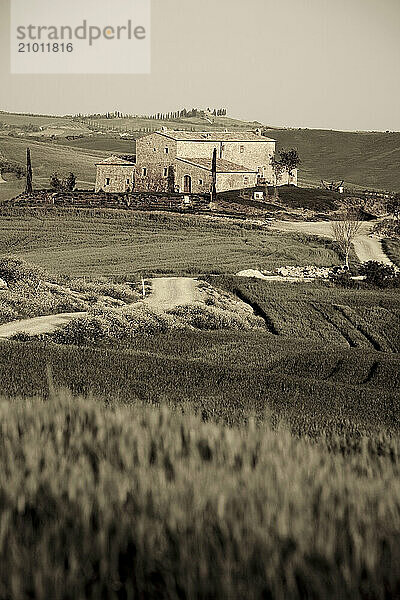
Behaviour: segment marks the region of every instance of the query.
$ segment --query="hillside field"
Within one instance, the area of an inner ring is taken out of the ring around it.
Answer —
[[[253,306],[264,319],[270,332],[278,337],[303,339],[332,346],[341,346],[347,348],[362,348],[387,352],[400,352],[400,313],[398,289],[379,291],[367,288],[351,289],[336,287],[326,283],[295,283],[269,282],[239,277],[214,277],[209,279],[212,284],[233,293]],[[286,372],[284,364],[281,369]]]
[[[242,599],[255,600],[386,600],[400,598],[400,324],[399,289],[377,289],[363,282],[348,290],[325,280],[308,283],[271,282],[234,275],[244,269],[272,270],[282,265],[341,265],[334,241],[222,217],[115,209],[6,206],[0,206],[1,277],[7,282],[0,292],[0,322],[69,311],[82,314],[80,324],[31,339],[24,331],[10,339],[0,339],[0,598],[7,600],[135,600]],[[363,187],[400,189],[399,160],[400,134],[368,134],[274,129],[269,132],[285,147],[298,147],[302,162],[299,181],[310,189],[281,188],[279,204],[272,196],[270,210],[329,211],[337,208],[338,194],[311,189],[322,176]],[[113,152],[130,154],[134,142],[120,139],[113,133],[92,137],[88,128],[66,117],[33,117],[0,113],[0,121],[25,128],[33,121],[45,129],[42,141],[0,133],[0,156],[24,163],[27,144],[31,147],[35,185],[44,188],[53,172],[77,174],[79,187],[93,187],[96,161]],[[142,278],[148,296],[153,274],[194,276],[199,279],[197,294],[188,300],[181,293],[171,309],[142,302]],[[11,178],[0,186],[0,202],[22,190],[25,181]],[[106,120],[101,127],[147,127],[149,121]],[[400,265],[400,243],[386,239],[384,249]],[[237,307],[237,319],[216,319],[223,307]],[[247,128],[252,124],[220,118],[219,126]],[[131,310],[129,337],[121,333]],[[186,127],[206,128],[194,119]],[[85,137],[67,141],[70,131]],[[250,197],[241,206],[257,207]],[[233,195],[225,203],[241,204]]]
[[[314,264],[324,266],[339,264],[340,260],[331,241],[299,234],[287,234],[243,226],[234,222],[213,220],[206,217],[157,213],[145,213],[116,210],[66,209],[19,209],[13,208],[0,211],[0,254],[10,253],[46,268],[51,272],[77,276],[90,276],[105,275],[125,279],[142,273],[147,276],[153,273],[184,274],[219,273],[235,273],[246,268],[270,269],[287,264]]]
[[[29,144],[31,151],[34,187],[43,188],[48,187],[50,177],[55,171],[64,176],[71,171],[77,176],[77,186],[83,188],[93,188],[96,175],[96,163],[104,158],[108,153],[104,151],[72,148],[58,146],[50,142],[40,142],[5,136],[0,136],[0,153],[5,158],[26,165],[26,149]],[[17,192],[22,190],[24,186],[24,180],[15,180],[14,185]],[[7,184],[0,184],[0,195],[2,192],[2,186]]]
[[[400,172],[398,167],[400,162],[400,132],[385,133],[381,132],[345,132],[326,130],[298,129],[266,129],[264,134],[277,140],[279,148],[297,148],[302,161],[299,170],[299,184],[303,186],[314,185],[320,185],[320,180],[331,181],[345,180],[345,185],[365,189],[381,189],[391,191],[400,191]]]
[[[2,519],[0,588],[5,597],[22,599],[77,598],[247,598],[354,600],[396,596],[399,585],[400,490],[400,378],[398,290],[332,288],[324,284],[279,284],[219,276],[207,278],[216,286],[248,299],[267,326],[251,330],[171,330],[161,333],[139,334],[128,340],[85,345],[60,344],[47,341],[0,341],[0,438],[0,493],[2,497]],[[161,216],[170,238],[197,223],[198,236],[212,234],[220,256],[233,257],[225,248],[228,231],[242,253],[238,231],[217,224],[199,226],[199,218],[135,214],[135,228],[143,238],[157,235]],[[15,239],[44,255],[42,236],[49,222],[51,256],[58,226],[68,248],[77,246],[68,236],[82,235],[82,210],[68,220],[69,232],[55,218],[59,211],[42,211],[40,220],[35,212],[28,221],[35,226]],[[105,212],[93,229],[105,239],[121,243],[122,216]],[[98,240],[88,234],[80,260],[87,260]],[[244,230],[244,235],[268,237],[268,232]],[[335,323],[333,313],[339,308],[344,319]],[[204,260],[203,248],[199,243],[197,254]],[[56,269],[60,254],[51,259]],[[254,250],[262,251],[249,236]],[[12,216],[9,225],[19,230]]]

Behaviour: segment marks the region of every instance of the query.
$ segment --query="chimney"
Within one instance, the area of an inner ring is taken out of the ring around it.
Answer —
[[[260,136],[262,135],[262,131],[261,128],[257,128],[255,132],[256,134],[256,135]]]

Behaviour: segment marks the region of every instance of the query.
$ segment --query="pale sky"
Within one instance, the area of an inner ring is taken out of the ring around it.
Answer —
[[[152,0],[152,67],[150,75],[9,75],[9,4],[14,0],[0,0],[0,109],[21,112],[55,113],[100,112],[115,110],[137,114],[172,111],[185,107],[227,107],[229,116],[261,121],[269,125],[352,130],[400,130],[400,0]]]

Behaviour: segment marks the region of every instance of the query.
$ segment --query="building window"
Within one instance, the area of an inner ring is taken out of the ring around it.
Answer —
[[[164,149],[165,154],[169,154],[169,149],[170,148],[166,147]]]
[[[110,183],[110,178],[108,177],[106,177],[105,181],[106,185],[109,185]]]
[[[147,174],[147,169],[148,168],[144,167],[142,169],[142,176],[146,176]]]
[[[130,179],[128,179],[130,178],[126,179],[126,184],[128,184],[129,186],[130,182]]]
[[[198,182],[199,185],[203,185],[203,179],[199,179]]]
[[[244,185],[248,184],[249,182],[249,178],[246,176],[244,176],[243,181]]]
[[[244,153],[245,148],[242,144],[240,147],[240,153]]]
[[[155,148],[154,146],[153,151],[156,152],[157,150],[156,146]]]
[[[163,176],[166,177],[168,176],[168,168],[166,167],[164,167],[163,172]]]

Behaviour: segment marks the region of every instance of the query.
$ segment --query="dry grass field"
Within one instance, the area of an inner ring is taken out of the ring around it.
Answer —
[[[331,265],[339,263],[339,258],[331,242],[299,234],[284,234],[246,227],[230,222],[213,221],[205,217],[159,213],[145,213],[116,210],[66,209],[31,209],[5,209],[0,217],[0,254],[12,253],[57,274],[76,276],[109,276],[125,279],[136,277],[141,273],[148,277],[151,273],[189,274],[214,273],[235,273],[246,268],[271,268],[285,264],[306,264]]]

